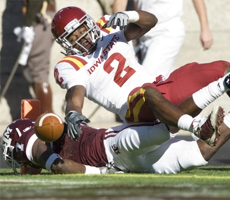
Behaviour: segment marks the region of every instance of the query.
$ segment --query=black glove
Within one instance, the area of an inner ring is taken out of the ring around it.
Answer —
[[[116,29],[117,26],[119,26],[121,30],[124,29],[125,26],[127,26],[129,20],[129,16],[126,14],[122,12],[118,12],[112,15],[111,16],[109,20],[103,27],[104,28],[111,27],[112,25],[112,28]]]
[[[82,131],[80,127],[80,123],[82,122],[86,122],[87,123],[91,121],[88,119],[83,115],[82,115],[79,113],[75,111],[71,111],[66,115],[65,119],[67,123],[67,132],[69,137],[73,140],[75,140],[79,138],[82,133]]]

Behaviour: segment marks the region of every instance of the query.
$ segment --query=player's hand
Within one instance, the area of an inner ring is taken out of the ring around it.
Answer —
[[[79,113],[75,111],[71,111],[66,115],[65,119],[67,123],[67,132],[69,137],[73,140],[77,140],[80,136],[82,133],[82,131],[80,127],[80,123],[83,122],[89,123],[91,121],[88,119],[83,115],[82,115]]]
[[[104,28],[111,27],[115,29],[116,29],[117,26],[119,26],[122,31],[126,25],[127,27],[127,25],[129,21],[129,16],[126,14],[122,12],[118,12],[112,15],[111,16],[109,20],[103,27]]]
[[[206,50],[210,49],[213,43],[213,38],[210,30],[209,29],[201,31],[200,38],[201,43],[204,50]]]

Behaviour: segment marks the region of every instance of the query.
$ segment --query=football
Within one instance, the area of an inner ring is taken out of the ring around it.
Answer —
[[[62,118],[57,115],[53,113],[46,113],[42,114],[36,119],[34,128],[35,130],[35,132],[38,138],[46,142],[50,142],[55,141],[62,135],[64,128],[64,124]]]

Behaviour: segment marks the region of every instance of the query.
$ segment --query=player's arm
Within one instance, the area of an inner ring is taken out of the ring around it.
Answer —
[[[110,170],[105,167],[100,168],[86,165],[70,160],[66,159],[62,159],[58,154],[54,153],[52,149],[39,139],[37,139],[34,144],[32,150],[33,157],[35,161],[36,162],[40,164],[42,168],[49,170],[56,174],[72,174],[76,173],[91,174],[100,174],[111,173],[111,170]]]
[[[132,23],[129,23],[125,29],[125,36],[128,41],[139,38],[155,26],[158,20],[155,15],[152,14],[144,11],[127,11],[123,13],[130,14],[129,18],[129,22],[136,21]],[[128,0],[114,0],[113,7],[113,13],[121,12],[125,11],[128,4]],[[137,12],[138,14],[136,16],[132,13]]]
[[[68,135],[71,139],[75,140],[79,138],[82,132],[80,128],[80,123],[83,122],[87,122],[85,123],[91,122],[83,115],[82,114],[82,110],[84,101],[85,93],[85,89],[83,86],[79,85],[75,86],[74,86],[69,89],[68,90],[66,96],[66,103],[67,101],[66,108],[66,115],[65,119],[67,123],[67,131]]]
[[[124,33],[127,40],[129,41],[135,39],[137,39],[144,35],[146,33],[152,28],[156,25],[158,20],[155,15],[151,14],[151,13],[139,10],[137,11],[127,11],[127,13],[130,12],[137,12],[139,17],[138,16],[137,21],[130,23],[126,26],[125,31]]]
[[[113,5],[113,11],[112,9],[113,13],[115,13],[121,11],[125,11],[127,7],[128,3],[128,0],[114,0]]]
[[[103,27],[104,28],[111,27],[115,29],[118,25],[122,31],[123,28],[124,30],[124,34],[126,38],[128,41],[139,38],[149,31],[149,30],[155,26],[158,20],[155,15],[152,14],[148,12],[139,10],[137,11],[132,10],[134,11],[126,11],[118,12],[110,16],[110,17],[108,21]]]
[[[72,87],[67,91],[65,99],[66,99],[66,104],[67,102],[65,113],[67,114],[71,111],[75,111],[81,114],[82,114],[82,110],[84,102],[85,92],[85,88],[83,86],[77,85]]]
[[[200,40],[202,45],[204,49],[208,49],[212,46],[213,42],[213,38],[209,27],[208,19],[207,15],[206,8],[204,0],[193,0],[193,4],[198,15],[198,16],[200,23],[201,31],[200,36]]]

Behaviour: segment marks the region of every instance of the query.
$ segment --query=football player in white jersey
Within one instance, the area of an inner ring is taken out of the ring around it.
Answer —
[[[225,61],[219,61],[204,65],[193,63],[196,67],[187,65],[183,69],[177,70],[171,74],[164,84],[161,79],[157,79],[140,65],[134,57],[128,41],[139,38],[156,25],[157,19],[154,15],[144,11],[135,11],[119,12],[109,16],[103,16],[97,23],[87,14],[79,8],[75,7],[68,7],[62,9],[55,14],[52,23],[52,32],[56,40],[66,51],[66,56],[55,66],[55,78],[57,83],[63,88],[67,89],[66,98],[66,119],[68,126],[68,134],[73,139],[77,139],[81,133],[80,122],[89,120],[81,113],[85,96],[89,99],[120,116],[122,120],[130,122],[151,121],[158,119],[162,122],[169,125],[193,132],[198,132],[197,136],[202,137],[202,133],[197,129],[201,126],[200,122],[195,123],[193,117],[197,114],[211,102],[228,90],[230,86],[226,84],[226,80],[230,79],[229,74],[225,75],[230,69],[230,64]],[[170,92],[176,90],[178,82],[183,87],[177,94],[171,95]],[[195,68],[199,68],[199,76],[195,74],[191,75]],[[181,71],[182,71],[185,83],[180,83]],[[179,104],[188,97],[188,100],[179,107],[173,106]],[[143,86],[131,94],[132,90],[143,85]],[[173,96],[177,96],[177,102],[172,101]],[[203,78],[208,71],[209,73],[205,81]],[[147,106],[148,113],[142,111]],[[161,85],[167,85],[166,91]],[[201,91],[195,92],[205,86]],[[144,120],[140,118],[145,115]],[[198,76],[201,79],[195,80]],[[142,85],[149,82],[151,84]],[[211,68],[215,70],[206,70]],[[192,97],[191,95],[196,92]],[[213,124],[215,130],[215,124]]]

